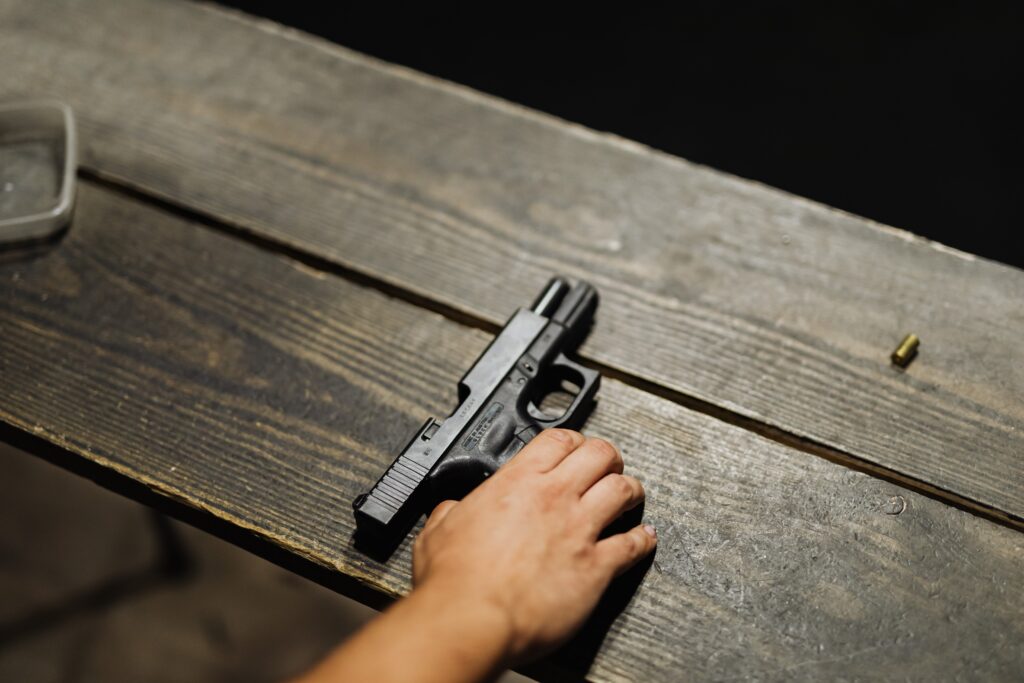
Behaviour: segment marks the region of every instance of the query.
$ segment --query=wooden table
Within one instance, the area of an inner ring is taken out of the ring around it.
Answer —
[[[0,252],[0,436],[369,601],[383,602],[409,589],[409,542],[384,564],[353,549],[351,505],[425,416],[445,414],[454,400],[454,382],[508,315],[556,272],[589,279],[603,294],[597,325],[581,354],[607,377],[587,431],[615,440],[649,492],[646,514],[661,532],[657,557],[621,615],[536,669],[540,676],[584,675],[595,680],[912,678],[1021,679],[1024,670],[1024,273],[847,214],[356,54],[276,25],[201,5],[113,0],[66,3],[0,0],[0,94],[43,93],[68,101],[79,116],[82,163],[79,204],[73,227],[60,243],[28,252]],[[920,357],[904,372],[890,365],[888,354],[909,330],[923,337]]]

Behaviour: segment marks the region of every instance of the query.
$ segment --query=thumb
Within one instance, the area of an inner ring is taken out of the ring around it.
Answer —
[[[425,523],[424,532],[438,525],[457,504],[456,500],[446,500],[439,503],[433,510]]]

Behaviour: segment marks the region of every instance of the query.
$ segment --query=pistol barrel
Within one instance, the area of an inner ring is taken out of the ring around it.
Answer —
[[[547,284],[541,293],[531,306],[531,310],[535,313],[549,318],[554,314],[562,300],[570,289],[570,285],[565,279],[558,277],[553,277]]]
[[[557,310],[552,317],[554,321],[563,325],[566,329],[576,331],[585,331],[591,323],[598,301],[597,291],[592,285],[580,280],[563,298]]]

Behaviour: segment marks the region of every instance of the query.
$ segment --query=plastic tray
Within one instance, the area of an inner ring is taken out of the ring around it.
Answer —
[[[58,232],[68,224],[74,207],[77,163],[76,138],[73,113],[68,105],[55,101],[30,101],[15,103],[0,104],[0,243],[40,239]]]

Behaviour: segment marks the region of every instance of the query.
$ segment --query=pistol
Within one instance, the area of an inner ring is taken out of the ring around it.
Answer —
[[[457,384],[457,407],[441,422],[429,417],[369,492],[359,495],[353,503],[359,535],[379,539],[405,535],[428,504],[448,498],[461,498],[510,459],[542,429],[556,427],[578,429],[590,414],[600,382],[600,374],[570,359],[565,353],[574,351],[590,329],[599,298],[593,286],[581,281],[572,286],[565,278],[553,277],[529,309],[519,308]],[[556,415],[541,409],[545,398],[554,394],[572,402]]]

